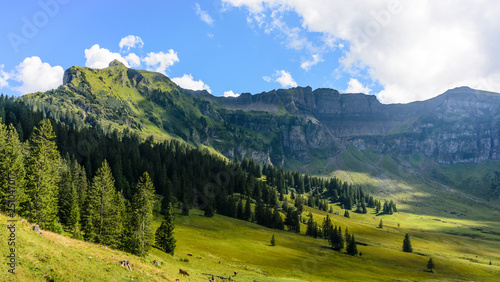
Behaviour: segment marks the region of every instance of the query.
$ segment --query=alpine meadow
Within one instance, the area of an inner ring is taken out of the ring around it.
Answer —
[[[453,281],[500,281],[500,62],[496,62],[499,48],[500,6],[492,1],[466,2],[383,0],[375,2],[240,0],[141,2],[142,6],[125,2],[43,0],[29,4],[4,4],[0,64],[0,168],[0,223],[6,227],[0,233],[1,281]]]

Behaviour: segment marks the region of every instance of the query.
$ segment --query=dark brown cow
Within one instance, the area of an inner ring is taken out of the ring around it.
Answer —
[[[187,271],[180,268],[179,270],[179,274],[183,275],[184,276],[189,276],[189,273]]]

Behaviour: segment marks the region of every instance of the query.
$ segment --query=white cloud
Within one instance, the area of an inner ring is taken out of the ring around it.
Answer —
[[[198,15],[202,21],[208,24],[208,25],[212,25],[214,21],[210,15],[205,11],[201,9],[200,5],[197,3],[195,3],[195,9],[196,15]]]
[[[267,82],[271,82],[272,78],[271,80],[271,77],[267,76],[263,76],[263,80]]]
[[[348,83],[348,88],[343,92],[348,93],[360,93],[369,94],[372,90],[369,88],[362,85],[357,79],[351,78],[349,82]]]
[[[303,61],[301,64],[301,68],[307,71],[310,70],[311,67],[323,61],[319,54],[314,54],[312,57],[312,59],[307,61]]]
[[[21,86],[14,88],[16,90],[21,92],[21,94],[26,94],[41,91],[45,91],[59,87],[62,83],[63,79],[64,71],[61,66],[56,66],[52,67],[49,63],[43,63],[39,57],[33,56],[26,59],[17,66],[12,78],[12,79],[21,83]]]
[[[123,63],[126,67],[130,67],[126,59],[125,59],[118,53],[114,53],[109,50],[104,48],[100,48],[99,44],[95,44],[89,49],[85,49],[85,55],[86,61],[85,66],[91,68],[95,68],[99,69],[108,67],[110,62],[116,59]]]
[[[125,46],[127,51],[131,49],[129,48],[142,48],[144,44],[144,43],[140,37],[139,36],[129,35],[120,40],[119,45],[121,51]]]
[[[134,53],[129,53],[125,58],[125,59],[129,64],[132,67],[139,67],[141,64],[141,59]]]
[[[7,87],[8,85],[8,81],[7,81],[10,77],[9,73],[6,72],[2,69],[4,69],[4,65],[0,65],[0,88]]]
[[[173,65],[177,62],[179,62],[179,59],[176,52],[173,51],[175,50],[170,49],[167,53],[159,52],[158,53],[152,52],[148,53],[148,55],[143,60],[146,64],[149,70],[162,73],[165,74],[167,68]]]
[[[281,86],[286,88],[293,87],[297,87],[297,83],[295,81],[292,77],[290,73],[285,71],[286,70],[279,70],[281,71],[276,71],[276,75],[277,77],[275,81],[281,84]]]
[[[240,94],[236,94],[231,90],[227,91],[225,91],[223,96],[226,97],[236,97],[240,96]]]
[[[171,79],[172,81],[182,88],[186,89],[195,90],[205,90],[209,92],[210,93],[212,92],[209,86],[204,83],[203,81],[199,80],[194,80],[192,75],[190,74],[185,74],[181,77],[175,77]]]
[[[344,45],[340,70],[349,74],[364,73],[368,74],[372,82],[379,83],[384,89],[376,95],[383,103],[396,102],[406,102],[430,98],[449,89],[466,84],[473,86],[477,85],[486,90],[500,91],[499,83],[493,80],[500,76],[500,58],[497,54],[500,41],[498,34],[500,27],[500,2],[492,0],[473,1],[461,0],[452,1],[448,0],[439,1],[425,0],[418,1],[404,0],[365,1],[361,0],[341,1],[318,0],[314,1],[292,0],[223,0],[224,4],[247,9],[251,18],[258,14],[294,11],[301,19],[301,27],[310,34],[321,33],[325,39]],[[266,21],[262,26],[272,26],[273,19],[263,17]],[[294,46],[300,46],[300,41]]]

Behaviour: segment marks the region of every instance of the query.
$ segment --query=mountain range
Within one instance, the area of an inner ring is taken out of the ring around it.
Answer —
[[[381,179],[390,178],[406,182],[411,178],[420,183],[431,180],[436,187],[442,185],[485,199],[496,199],[500,192],[497,186],[500,173],[496,165],[500,157],[500,94],[461,87],[450,90],[432,99],[404,104],[381,104],[374,95],[340,93],[334,89],[303,87],[274,90],[257,94],[243,93],[238,97],[216,97],[207,92],[182,89],[164,75],[148,71],[129,69],[115,59],[106,69],[71,67],[65,71],[63,85],[54,90],[26,95],[20,98],[32,108],[42,110],[57,119],[80,126],[93,126],[104,132],[131,130],[158,139],[176,138],[197,146],[204,147],[230,158],[250,157],[263,164],[268,164],[318,175],[336,176],[371,187],[372,192],[390,193],[401,188],[401,183],[389,184]],[[472,165],[475,169],[472,174],[462,173]],[[369,181],[362,181],[360,175],[368,175]]]

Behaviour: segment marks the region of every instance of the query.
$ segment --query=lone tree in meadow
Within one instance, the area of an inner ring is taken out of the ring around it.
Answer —
[[[379,223],[378,228],[382,228],[381,229],[383,228],[383,223],[382,218]]]
[[[427,268],[432,272],[435,266],[433,261],[432,258],[430,258],[427,264]]]
[[[410,238],[408,233],[407,235],[406,233],[405,238],[403,242],[403,252],[410,252],[414,251],[412,249]]]
[[[159,248],[163,251],[172,255],[174,255],[174,251],[176,246],[176,240],[173,235],[173,231],[175,227],[174,224],[174,219],[173,208],[170,202],[166,212],[165,218],[161,225],[156,231],[155,237],[156,245]]]
[[[349,211],[347,210],[345,210],[344,217],[350,218]]]
[[[270,242],[271,246],[275,246],[276,245],[275,238],[274,234],[273,234]]]

